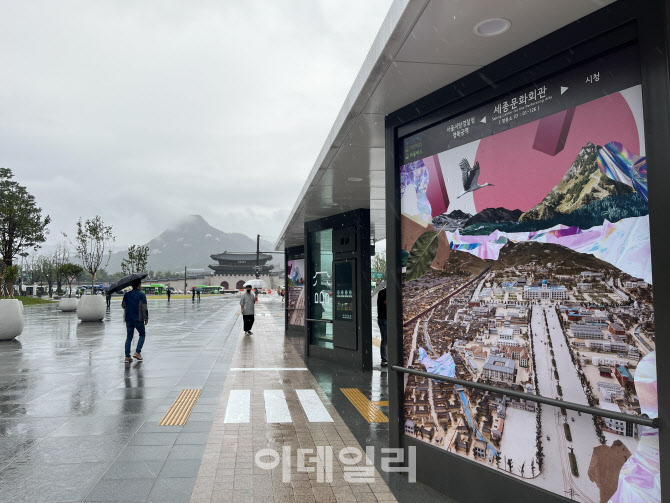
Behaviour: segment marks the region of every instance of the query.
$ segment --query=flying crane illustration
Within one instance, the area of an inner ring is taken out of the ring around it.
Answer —
[[[479,161],[475,162],[474,167],[471,167],[469,162],[467,159],[463,158],[459,164],[462,173],[463,191],[457,198],[459,198],[469,192],[474,192],[474,191],[487,186],[494,186],[490,183],[486,183],[482,185],[478,184],[478,179],[480,171]]]

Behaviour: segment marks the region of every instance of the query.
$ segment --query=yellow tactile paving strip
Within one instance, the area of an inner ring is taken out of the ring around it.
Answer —
[[[389,404],[389,402],[387,401],[372,401],[371,403],[377,406],[388,406]]]
[[[389,422],[388,417],[384,414],[369,400],[365,397],[359,389],[355,388],[341,388],[342,392],[369,423],[385,423]]]
[[[171,426],[184,425],[188,418],[201,393],[201,389],[184,389],[180,393],[166,413],[158,424],[160,426]]]

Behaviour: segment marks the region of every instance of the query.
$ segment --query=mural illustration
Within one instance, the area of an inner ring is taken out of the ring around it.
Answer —
[[[289,314],[288,324],[296,326],[305,326],[304,305],[304,259],[288,260],[286,287],[286,298]]]
[[[655,384],[655,332],[641,85],[637,84],[597,95],[590,85],[597,85],[601,75],[588,67],[579,85],[535,85],[522,104],[515,97],[440,125],[447,149],[429,148],[430,131],[405,141],[405,164],[400,167],[404,366],[633,415],[657,415]],[[584,502],[660,501],[657,430],[627,422],[599,417],[406,374],[404,393],[405,434],[567,497]],[[471,134],[489,127],[490,133]],[[552,113],[541,113],[549,103]]]

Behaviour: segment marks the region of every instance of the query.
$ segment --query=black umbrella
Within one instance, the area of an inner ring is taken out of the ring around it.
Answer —
[[[145,273],[143,274],[131,274],[122,278],[116,282],[112,284],[109,288],[109,295],[115,292],[120,291],[127,287],[131,286],[132,282],[138,279],[141,280],[147,277],[149,275]]]

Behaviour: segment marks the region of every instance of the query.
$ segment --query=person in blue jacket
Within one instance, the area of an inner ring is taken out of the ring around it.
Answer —
[[[139,335],[136,351],[133,356],[139,361],[143,360],[141,353],[145,338],[145,327],[148,323],[148,309],[146,296],[141,290],[141,280],[137,279],[132,282],[132,290],[124,295],[122,305],[124,312],[124,320],[126,324],[127,332],[127,336],[125,346],[125,363],[133,362],[130,354],[132,340],[136,329]]]

